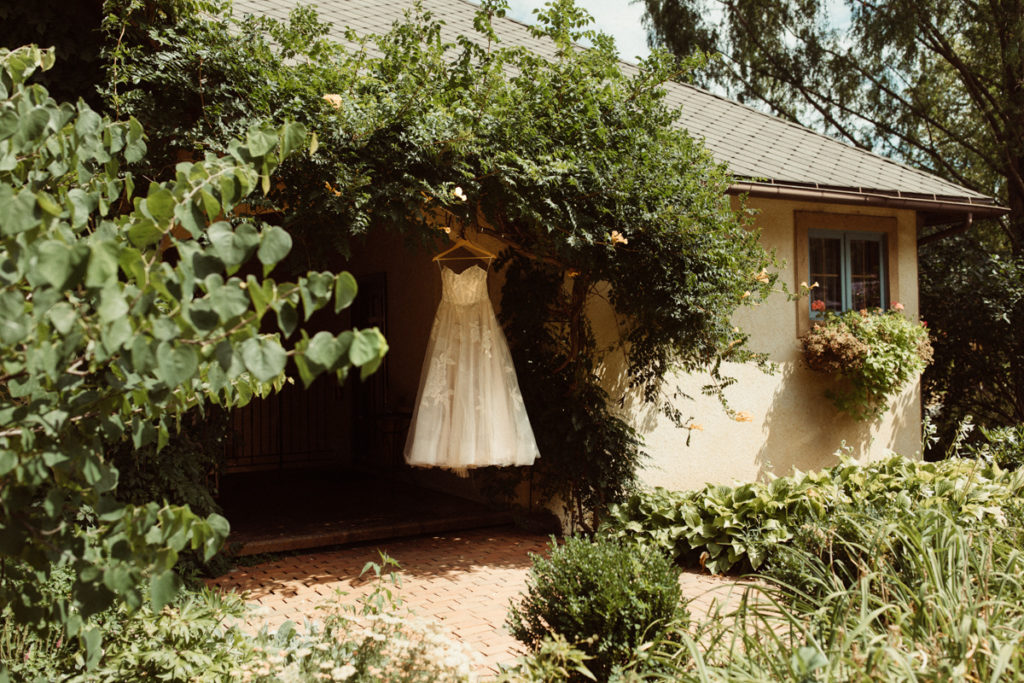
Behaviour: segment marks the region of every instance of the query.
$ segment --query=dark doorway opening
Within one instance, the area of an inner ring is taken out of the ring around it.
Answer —
[[[232,553],[242,555],[302,549],[511,523],[510,513],[461,496],[422,485],[425,478],[404,464],[402,453],[411,414],[407,406],[396,407],[389,394],[389,363],[386,358],[381,367],[364,381],[352,376],[341,386],[334,377],[321,377],[306,389],[297,381],[276,394],[256,400],[232,413],[232,438],[220,484],[220,503],[233,528],[227,543]],[[377,326],[388,338],[388,286],[384,272],[358,275],[360,292],[353,307],[341,316],[326,316],[313,322],[320,328],[336,332],[353,327],[362,329]]]

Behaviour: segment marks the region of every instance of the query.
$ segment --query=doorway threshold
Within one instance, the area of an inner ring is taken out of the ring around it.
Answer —
[[[226,542],[229,554],[239,556],[310,549],[434,533],[507,525],[512,523],[511,513],[452,495],[419,487],[392,477],[342,470],[279,470],[226,476],[222,482],[221,504],[233,528]]]

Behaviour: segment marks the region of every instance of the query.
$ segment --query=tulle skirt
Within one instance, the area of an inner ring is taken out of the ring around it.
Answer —
[[[429,339],[416,403],[405,448],[405,462],[415,466],[450,468],[462,474],[469,468],[493,466],[522,466],[531,464],[540,456],[522,397],[507,343],[488,298],[473,303],[457,304],[443,299],[439,306]]]

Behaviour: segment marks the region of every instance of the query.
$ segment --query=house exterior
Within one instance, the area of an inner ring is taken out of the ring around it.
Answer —
[[[802,283],[820,282],[815,294],[833,310],[882,306],[898,300],[912,319],[918,316],[917,250],[921,228],[931,226],[964,227],[973,219],[1004,212],[991,198],[692,86],[669,83],[667,101],[683,112],[679,124],[704,143],[717,160],[728,164],[736,180],[728,192],[754,210],[763,245],[784,263],[780,279],[794,293]],[[643,473],[645,483],[679,489],[696,487],[708,482],[730,482],[823,467],[835,462],[835,452],[845,445],[857,459],[871,460],[894,452],[913,457],[919,452],[921,433],[920,385],[908,386],[878,421],[860,422],[838,412],[824,396],[830,380],[803,367],[798,337],[811,326],[809,298],[793,301],[779,293],[760,306],[739,311],[734,322],[750,334],[750,348],[767,354],[778,370],[771,375],[751,366],[733,366],[725,372],[739,380],[725,392],[740,420],[724,411],[716,398],[702,397],[703,377],[683,376],[672,378],[690,399],[680,399],[678,408],[702,428],[686,434],[655,411],[626,407],[652,456]],[[406,252],[400,242],[383,237],[358,257],[368,272],[387,274],[386,307],[403,313],[388,320],[389,357],[386,389],[392,404],[406,409],[414,401],[430,321],[441,294],[436,267],[426,255]],[[360,33],[384,33],[400,19],[412,0],[319,0],[315,5],[322,19],[333,23],[336,38],[342,43],[346,26]],[[423,7],[445,21],[442,39],[476,35],[472,21],[478,7],[464,0],[422,0]],[[542,55],[554,56],[554,45],[532,36],[524,25],[509,19],[494,19],[494,29],[506,45],[522,45]],[[263,14],[283,20],[302,0],[234,0],[235,12]],[[610,310],[597,303],[589,310],[597,334],[613,335],[616,323]],[[612,363],[604,374],[612,385],[623,379]],[[495,250],[502,245],[491,237],[480,236],[481,246]],[[500,282],[491,282],[492,301],[499,302]]]

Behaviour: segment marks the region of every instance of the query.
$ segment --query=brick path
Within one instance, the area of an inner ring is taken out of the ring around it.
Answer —
[[[360,573],[367,561],[379,561],[378,547],[400,563],[400,587],[396,592],[417,616],[437,619],[448,632],[481,657],[484,669],[495,672],[499,663],[512,663],[520,652],[519,644],[502,628],[510,601],[523,590],[530,565],[528,553],[545,553],[549,539],[504,527],[389,541],[377,546],[362,546],[288,557],[251,567],[239,568],[209,583],[222,589],[248,592],[248,600],[262,607],[256,613],[274,629],[288,619],[301,626],[306,618],[315,618],[315,605],[335,597],[340,590],[347,594],[341,599],[352,602],[372,591],[374,582],[369,574],[360,579]],[[681,581],[685,597],[691,600],[689,607],[695,615],[705,613],[717,597],[732,602],[722,589],[729,585],[721,579],[684,572]]]

